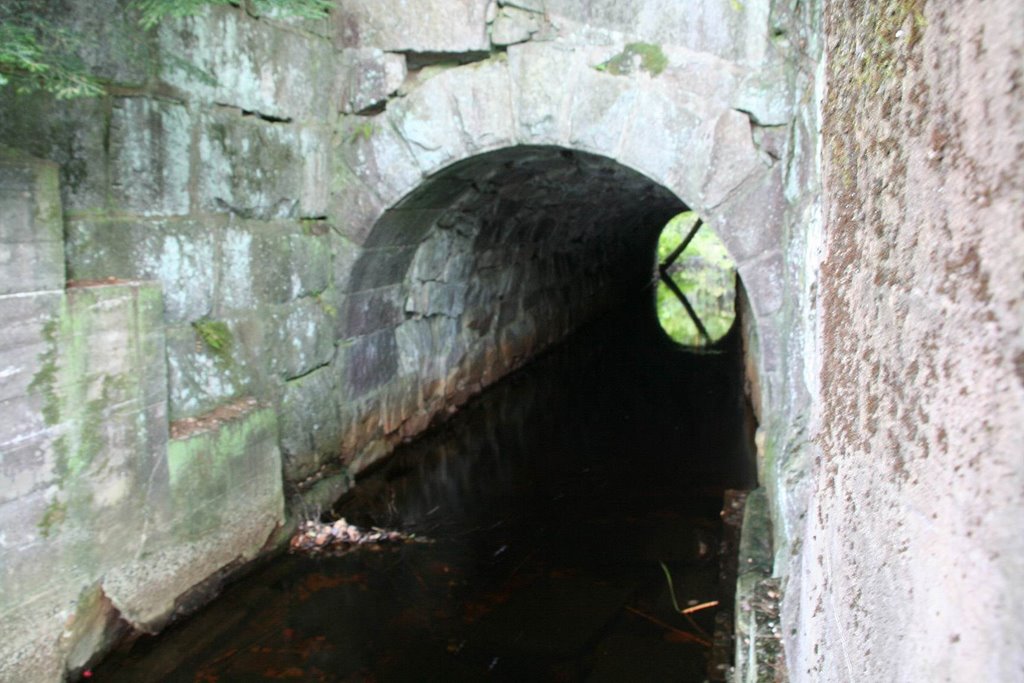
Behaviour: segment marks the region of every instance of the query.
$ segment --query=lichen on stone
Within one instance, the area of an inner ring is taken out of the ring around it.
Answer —
[[[38,524],[38,528],[43,538],[48,538],[53,531],[55,527],[60,525],[65,520],[67,512],[67,506],[57,498],[50,502],[45,511],[43,516]]]

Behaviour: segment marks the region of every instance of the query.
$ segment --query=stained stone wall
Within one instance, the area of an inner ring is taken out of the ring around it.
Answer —
[[[174,612],[179,598],[232,563],[255,556],[282,518],[281,469],[274,413],[249,401],[218,422],[184,433],[169,433],[163,297],[158,282],[105,281],[65,286],[57,165],[0,149],[0,254],[12,260],[0,273],[0,314],[6,325],[0,337],[0,478],[0,677],[4,680],[56,680],[86,664],[127,623],[144,630],[158,629]]]

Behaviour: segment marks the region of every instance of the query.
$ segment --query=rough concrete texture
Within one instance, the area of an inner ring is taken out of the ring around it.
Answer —
[[[140,499],[152,504],[156,515],[159,491],[154,473],[159,471],[167,435],[165,377],[161,364],[149,361],[163,357],[160,289],[139,283],[3,296],[4,319],[14,321],[13,334],[5,334],[4,416],[3,452],[4,494],[0,509],[0,527],[3,533],[3,578],[0,601],[5,624],[0,672],[5,680],[31,680],[40,666],[50,678],[64,667],[61,655],[70,644],[58,641],[82,589],[99,581],[105,572],[135,553],[135,545],[125,543],[124,532],[136,539],[151,515],[138,505]]]
[[[823,107],[826,256],[820,278],[821,375],[815,437],[822,453],[813,471],[813,494],[801,551],[800,592],[789,596],[794,608],[789,664],[794,680],[848,680],[1011,681],[1024,677],[1024,563],[1024,466],[1024,395],[1021,266],[1024,261],[1024,110],[1021,97],[1021,56],[1024,52],[1024,7],[1019,4],[891,1],[882,3],[836,2],[826,6],[827,90]]]

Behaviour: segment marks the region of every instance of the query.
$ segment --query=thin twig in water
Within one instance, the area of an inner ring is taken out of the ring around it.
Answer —
[[[659,562],[667,581],[673,606],[677,612],[683,615],[694,630],[696,630],[704,639],[710,639],[710,635],[696,623],[690,615],[690,612],[695,610],[685,610],[680,608],[675,594],[673,582],[670,571],[664,562]]]
[[[676,634],[681,637],[683,641],[692,642],[707,647],[711,647],[712,643],[706,639],[686,631],[681,630],[671,626],[650,615],[629,606],[625,606],[626,610]]]
[[[691,614],[706,609],[717,606],[720,602],[717,600],[710,601],[691,606],[681,610],[681,613],[685,615]]]

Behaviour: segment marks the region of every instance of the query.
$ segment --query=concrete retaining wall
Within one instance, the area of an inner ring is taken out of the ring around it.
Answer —
[[[1020,613],[1024,572],[1021,523],[1024,518],[1024,378],[1021,373],[1022,346],[1021,265],[1024,261],[1024,107],[1021,96],[1021,55],[1024,50],[1024,7],[982,2],[836,2],[826,7],[827,89],[824,104],[825,257],[820,277],[820,365],[814,431],[819,454],[812,471],[813,491],[789,599],[791,672],[795,680],[1015,680],[1024,675],[1024,625]]]

